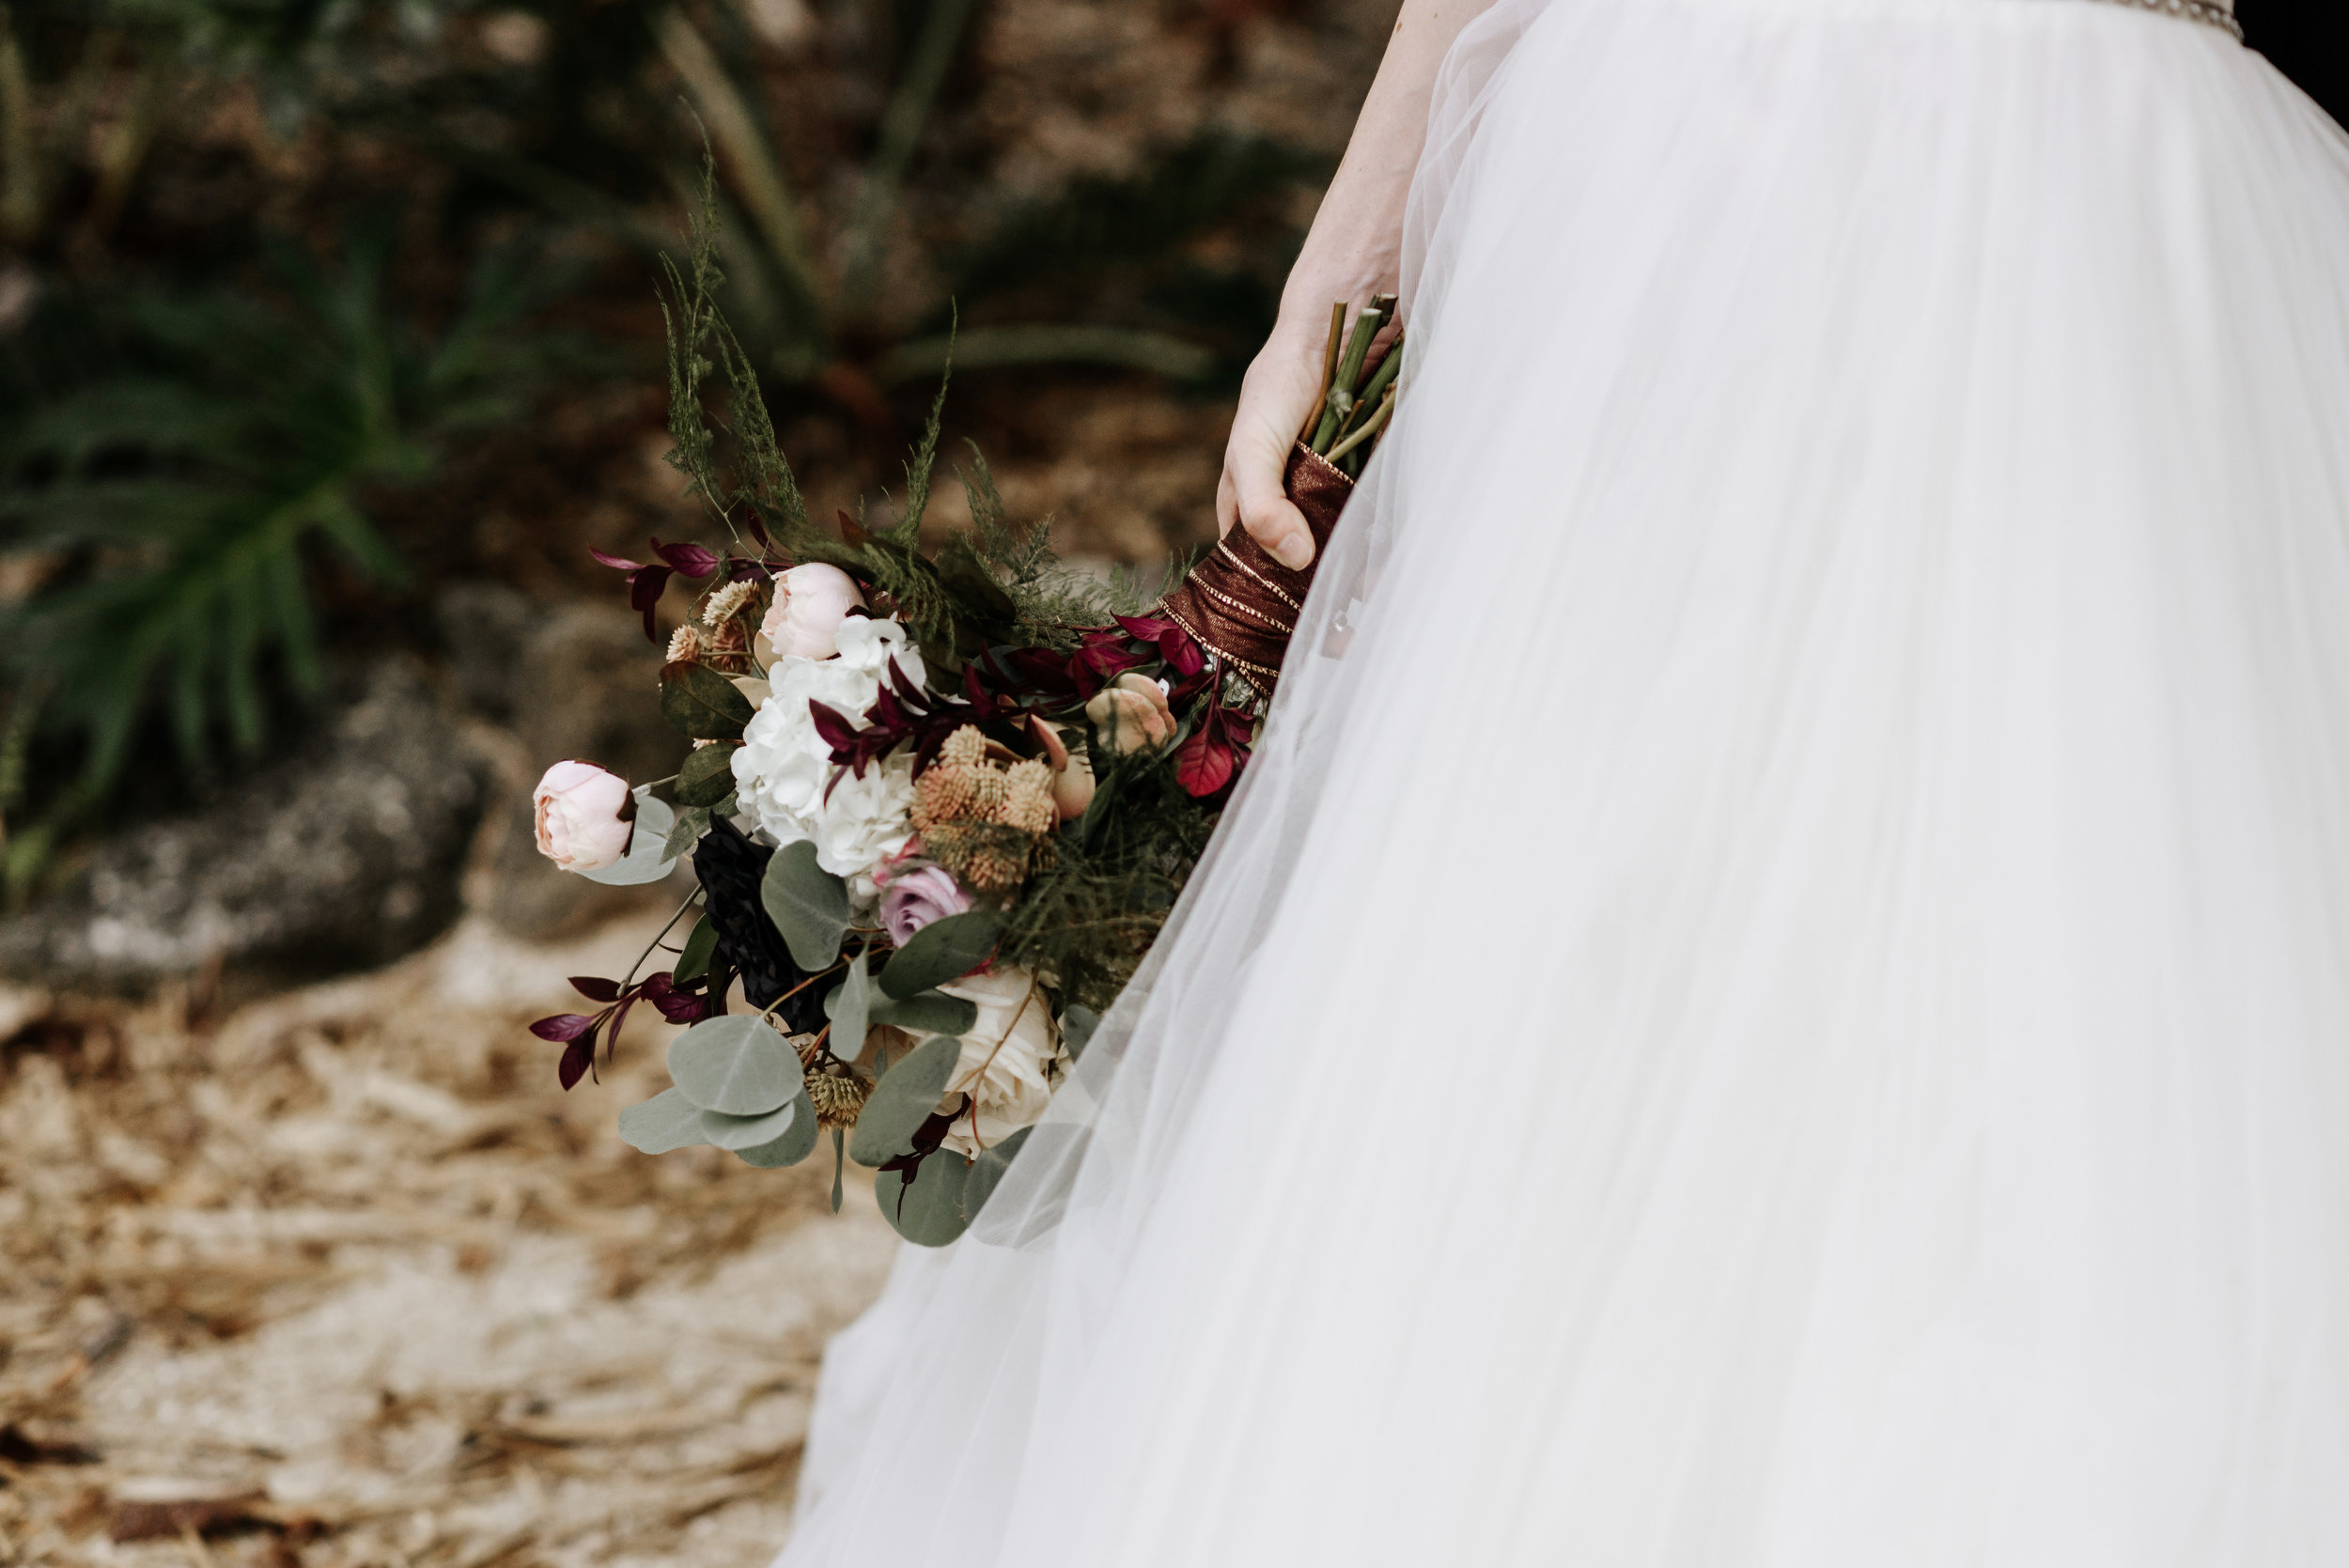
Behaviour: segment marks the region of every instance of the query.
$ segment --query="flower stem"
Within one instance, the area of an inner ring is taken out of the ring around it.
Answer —
[[[621,983],[621,988],[624,993],[634,981],[637,971],[677,923],[702,896],[702,891],[697,887],[682,903],[634,961]]]

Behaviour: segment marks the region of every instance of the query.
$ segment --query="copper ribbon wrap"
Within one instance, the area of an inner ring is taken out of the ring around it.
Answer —
[[[1315,543],[1315,557],[1301,572],[1281,565],[1244,528],[1235,527],[1158,606],[1158,613],[1174,621],[1222,666],[1239,675],[1268,702],[1272,697],[1288,643],[1335,523],[1354,488],[1353,479],[1299,442],[1293,446],[1284,477],[1285,491],[1305,517]]]

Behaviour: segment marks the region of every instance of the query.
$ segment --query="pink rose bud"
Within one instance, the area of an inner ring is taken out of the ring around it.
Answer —
[[[1028,717],[1030,730],[1045,750],[1045,761],[1052,772],[1051,794],[1058,819],[1066,823],[1081,815],[1089,805],[1097,786],[1088,757],[1071,755],[1056,728],[1032,714]]]
[[[1086,706],[1085,714],[1112,750],[1121,754],[1163,746],[1174,735],[1176,725],[1165,694],[1154,679],[1129,672],[1095,695]]]
[[[949,872],[932,864],[897,872],[888,879],[881,896],[880,918],[894,943],[902,947],[915,933],[933,921],[970,910],[972,899]]]
[[[850,611],[865,604],[854,580],[837,567],[813,562],[792,567],[775,579],[771,604],[761,625],[754,649],[761,663],[770,666],[785,656],[826,660],[837,655],[837,632]]]
[[[563,870],[581,872],[601,870],[616,862],[627,853],[632,838],[635,800],[626,779],[584,761],[565,760],[549,768],[533,793],[537,847]]]

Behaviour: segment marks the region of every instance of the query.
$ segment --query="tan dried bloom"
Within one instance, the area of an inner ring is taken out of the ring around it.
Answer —
[[[667,648],[664,662],[668,663],[699,661],[702,651],[702,639],[697,629],[689,624],[679,626],[674,630]]]
[[[1059,818],[1052,796],[1053,776],[1050,768],[1042,761],[1029,760],[1013,765],[1005,773],[1004,798],[996,816],[1000,821],[1039,837],[1050,831]]]
[[[805,1087],[817,1114],[819,1127],[828,1130],[853,1126],[870,1090],[864,1080],[843,1067],[838,1073],[824,1071],[810,1074],[805,1079]]]
[[[703,624],[714,629],[721,627],[739,613],[754,592],[755,584],[750,579],[725,582],[714,590],[704,602],[702,612]]]
[[[986,760],[987,742],[981,731],[973,725],[964,725],[955,731],[944,743],[938,755],[938,764],[954,768],[976,768]]]

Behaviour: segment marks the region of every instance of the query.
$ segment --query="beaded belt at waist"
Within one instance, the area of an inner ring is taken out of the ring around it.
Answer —
[[[2241,23],[2227,7],[2209,0],[2108,0],[2108,2],[2194,22],[2222,30],[2240,42],[2245,37]]]

